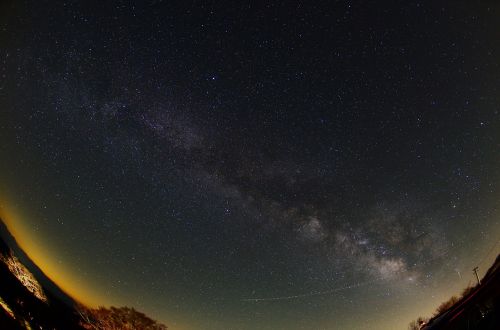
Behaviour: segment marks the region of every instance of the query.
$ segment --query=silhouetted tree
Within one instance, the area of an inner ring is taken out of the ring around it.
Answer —
[[[468,296],[468,295],[476,289],[476,286],[470,286],[466,287],[462,292],[461,295],[461,299]]]
[[[417,320],[412,320],[408,326],[408,330],[420,330],[422,326],[428,322],[428,319],[422,317],[418,317]]]
[[[122,307],[118,308],[114,307],[107,308],[101,307],[94,309],[88,308],[84,306],[80,306],[78,309],[81,317],[80,325],[85,329],[92,330],[131,330],[135,329],[154,330],[167,330],[166,326],[151,319],[144,314],[128,307]]]
[[[464,288],[459,297],[453,296],[448,300],[440,304],[436,309],[433,315],[435,317],[446,311],[459,301],[463,299],[477,288],[474,286],[468,286]],[[422,326],[422,322],[426,323],[430,320],[422,317],[419,317],[418,319],[411,322],[408,326],[408,330],[419,330]]]
[[[438,306],[434,314],[434,316],[436,316],[446,311],[450,308],[461,299],[456,296],[452,296],[449,300],[442,303]]]

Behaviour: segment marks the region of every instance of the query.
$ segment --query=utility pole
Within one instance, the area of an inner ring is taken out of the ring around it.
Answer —
[[[474,273],[476,277],[478,284],[479,286],[481,283],[477,273],[478,267],[476,266],[473,270]]]

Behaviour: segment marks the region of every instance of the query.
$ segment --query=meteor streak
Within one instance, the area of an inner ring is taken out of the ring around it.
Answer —
[[[316,296],[326,295],[342,291],[356,288],[360,287],[380,281],[383,278],[379,278],[379,279],[358,283],[345,286],[329,290],[309,293],[296,295],[286,296],[274,297],[252,298],[247,298],[240,300],[243,301],[251,302],[270,301],[289,300],[309,297]]]

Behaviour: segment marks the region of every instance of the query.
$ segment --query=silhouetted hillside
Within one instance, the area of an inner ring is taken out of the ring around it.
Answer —
[[[74,302],[46,277],[40,269],[24,254],[6,228],[4,224],[0,223],[1,232],[0,249],[0,279],[1,277],[0,295],[2,311],[0,323],[8,325],[8,329],[82,329],[79,325],[79,318],[74,308]],[[40,278],[44,278],[44,283],[40,282]]]
[[[459,297],[453,296],[447,301],[442,303],[436,310],[436,314],[427,322],[420,327],[417,323],[426,319],[420,318],[410,324],[409,329],[436,330],[495,330],[500,329],[500,254],[496,259],[494,263],[486,273],[482,280],[480,285],[473,287],[466,288]]]
[[[7,250],[10,248],[15,256],[20,260],[22,264],[28,268],[29,270],[42,285],[51,295],[56,296],[58,301],[61,301],[72,307],[76,304],[70,296],[69,296],[54,283],[51,279],[47,277],[39,267],[31,260],[17,243],[16,239],[13,237],[1,219],[0,220],[0,236],[3,245]]]
[[[153,320],[132,308],[125,307],[117,308],[113,307],[107,308],[102,307],[95,309],[84,306],[76,302],[44,274],[41,270],[24,252],[19,246],[0,218],[0,329],[33,329],[78,330],[90,329],[103,330],[112,329],[117,330],[124,329],[164,330],[168,327]]]

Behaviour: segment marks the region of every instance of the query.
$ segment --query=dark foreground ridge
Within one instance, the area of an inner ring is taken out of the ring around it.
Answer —
[[[477,286],[448,309],[432,318],[426,325],[420,329],[424,330],[495,330],[500,329],[500,254],[494,263],[487,272],[483,278],[480,285]]]
[[[127,307],[117,307],[92,309],[77,302],[63,291],[40,270],[18,245],[0,218],[0,329],[16,330],[33,329],[67,330],[76,329],[91,329],[95,330],[120,329],[132,329],[165,330],[167,327],[151,319],[144,314]]]

